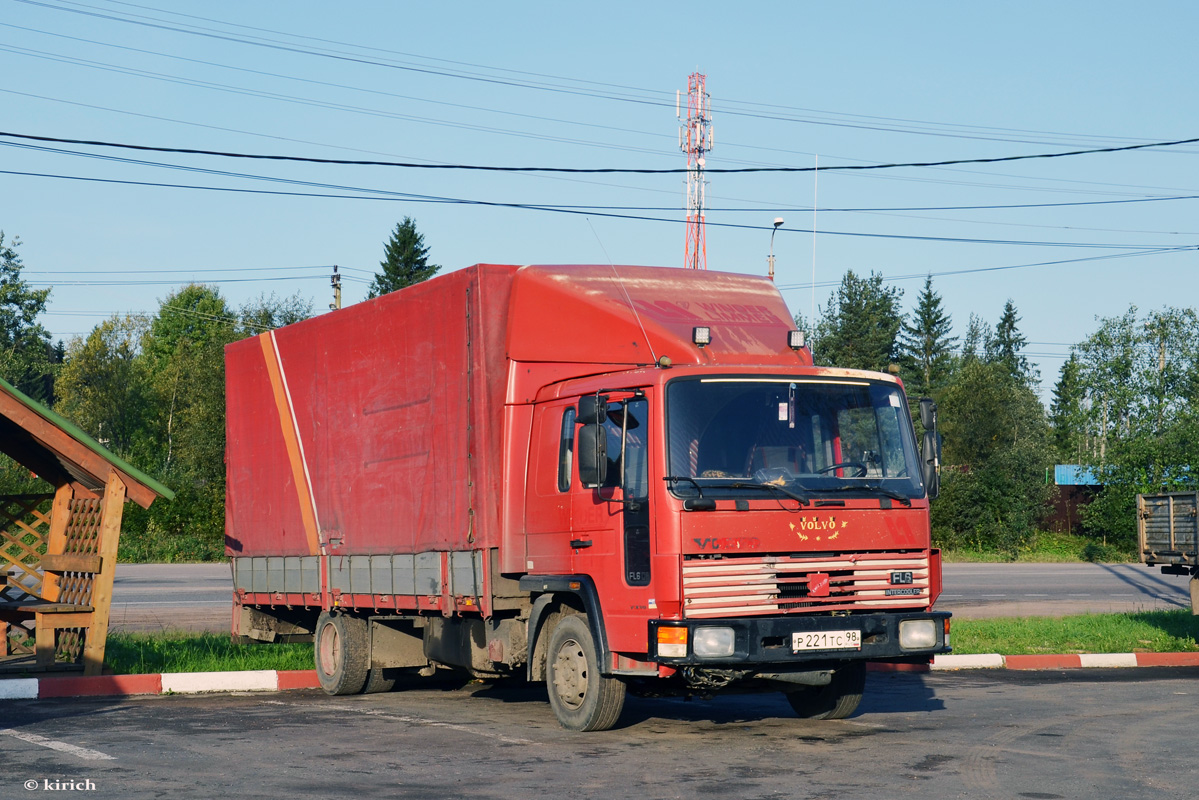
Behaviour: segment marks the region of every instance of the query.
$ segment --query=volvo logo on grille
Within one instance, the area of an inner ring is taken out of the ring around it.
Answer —
[[[914,581],[912,571],[894,571],[890,573],[890,581],[891,585],[911,585]]]

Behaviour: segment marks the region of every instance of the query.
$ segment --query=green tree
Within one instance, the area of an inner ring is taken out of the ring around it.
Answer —
[[[1086,457],[1086,425],[1085,394],[1080,375],[1080,365],[1076,354],[1072,352],[1067,361],[1063,363],[1054,390],[1049,416],[1056,456],[1065,463],[1081,463]]]
[[[954,364],[953,350],[959,338],[951,336],[952,320],[942,307],[942,298],[932,289],[932,276],[928,275],[910,322],[905,319],[902,323],[900,331],[900,352],[908,372],[909,394],[915,396],[932,395],[942,389],[951,376]]]
[[[172,503],[155,503],[149,511],[129,509],[122,547],[125,557],[146,560],[211,560],[223,555],[225,422],[223,353],[225,345],[239,338],[237,318],[215,287],[192,284],[164,298],[143,339],[141,357],[149,384],[153,415],[148,424],[152,455],[144,463],[177,493]]]
[[[1037,523],[1043,515],[1052,490],[1044,481],[1044,468],[1052,461],[1049,430],[1043,409],[1033,389],[1002,362],[986,362],[977,358],[963,363],[945,389],[940,406],[941,429],[944,436],[942,493],[932,508],[934,535],[943,546],[998,550],[1012,556],[1034,535]]]
[[[34,290],[21,277],[23,264],[17,250],[20,244],[19,238],[5,243],[4,231],[0,231],[0,376],[27,395],[48,405],[53,405],[53,383],[55,368],[55,349],[48,332],[36,319],[44,312],[50,293],[50,288]]]
[[[414,219],[406,216],[396,226],[385,246],[385,259],[380,262],[381,272],[377,273],[368,291],[368,298],[374,298],[426,280],[434,276],[440,269],[439,265],[429,263],[429,247],[425,246],[423,234],[417,231]]]
[[[56,383],[58,397],[57,410],[96,438],[109,449],[134,463],[143,463],[151,455],[149,425],[154,416],[146,365],[141,357],[141,342],[149,327],[148,319],[140,316],[112,317],[99,324],[86,338],[76,337],[71,341]]]
[[[884,287],[881,274],[872,273],[868,278],[860,278],[850,269],[844,276],[840,285],[830,298],[816,327],[813,345],[813,354],[817,364],[857,369],[884,370],[899,359],[898,336],[904,318],[899,307],[903,291],[895,287]]]
[[[988,351],[991,347],[992,334],[989,326],[978,315],[971,313],[969,317],[967,329],[962,346],[961,362],[966,363],[978,359],[985,359]]]
[[[279,298],[273,292],[268,296],[264,293],[241,307],[239,311],[237,331],[240,336],[250,336],[310,318],[313,313],[313,302],[298,293],[284,298]]]
[[[1083,463],[1093,467],[1104,488],[1083,513],[1083,523],[1090,534],[1131,550],[1135,540],[1135,494],[1194,490],[1199,470],[1199,337],[1199,318],[1193,309],[1166,308],[1141,317],[1133,306],[1124,315],[1100,320],[1098,329],[1074,349],[1077,354],[1082,414],[1082,432],[1091,443]]]
[[[1032,384],[1039,379],[1039,375],[1031,367],[1026,357],[1020,354],[1028,341],[1018,329],[1019,318],[1013,302],[1010,298],[1005,304],[1003,312],[995,328],[994,336],[990,338],[985,347],[987,360],[1005,365],[1012,375]]]

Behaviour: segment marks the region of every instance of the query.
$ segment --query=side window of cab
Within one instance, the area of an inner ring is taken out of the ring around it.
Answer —
[[[560,492],[566,492],[570,490],[573,467],[576,409],[572,406],[565,409],[560,432],[559,457],[557,486]]]

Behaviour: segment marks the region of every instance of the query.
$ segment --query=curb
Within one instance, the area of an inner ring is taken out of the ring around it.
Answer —
[[[110,675],[87,677],[53,677],[6,679],[0,681],[0,700],[59,698],[93,696],[122,696],[254,691],[282,691],[298,689],[320,688],[315,670],[278,671],[261,670],[255,671],[152,674],[142,675]]]
[[[1013,655],[1005,656],[997,654],[969,655],[943,655],[934,657],[930,666],[930,670],[953,670],[995,668],[1003,668],[1013,670],[1033,670],[1095,668],[1114,668],[1168,666],[1199,666],[1199,652],[1179,652],[1175,653],[1070,654],[1046,655]]]
[[[191,694],[221,692],[282,691],[320,688],[315,670],[271,671],[273,670],[151,674],[143,675],[111,675],[88,677],[55,677],[0,679],[0,701],[95,696],[115,697],[172,694]],[[980,654],[935,656],[930,664],[867,662],[869,672],[905,672],[920,673],[977,669],[1040,670],[1066,669],[1199,666],[1199,652],[1159,653],[1020,655]]]

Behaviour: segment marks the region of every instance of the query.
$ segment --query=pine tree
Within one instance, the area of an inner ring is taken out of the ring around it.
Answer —
[[[839,287],[830,298],[816,327],[814,354],[818,364],[861,369],[884,370],[898,358],[897,337],[904,318],[898,307],[903,291],[895,287],[883,288],[881,275],[872,273],[869,278],[860,278],[851,270],[845,274]]]
[[[987,345],[987,357],[989,362],[998,362],[1006,365],[1012,375],[1030,383],[1038,379],[1039,375],[1030,365],[1027,358],[1019,353],[1027,343],[1027,339],[1017,329],[1021,318],[1017,314],[1013,301],[1009,299],[1005,304],[1003,313],[995,328],[994,338]]]
[[[950,336],[952,325],[950,317],[942,308],[942,299],[932,288],[932,279],[929,275],[921,292],[911,322],[903,321],[900,334],[900,349],[904,362],[912,376],[911,395],[929,395],[944,385],[949,378],[953,365],[953,348],[959,338]]]
[[[417,231],[414,219],[406,216],[397,225],[385,247],[385,259],[379,263],[383,271],[376,274],[368,293],[368,298],[374,298],[426,280],[434,276],[440,269],[439,265],[428,263],[429,248],[425,246],[423,235]]]
[[[1081,366],[1076,354],[1072,352],[1069,358],[1062,366],[1053,393],[1049,416],[1054,444],[1059,458],[1066,463],[1080,463],[1083,459],[1082,449],[1084,438],[1085,414],[1083,404],[1085,397],[1085,387],[1082,381]]]

